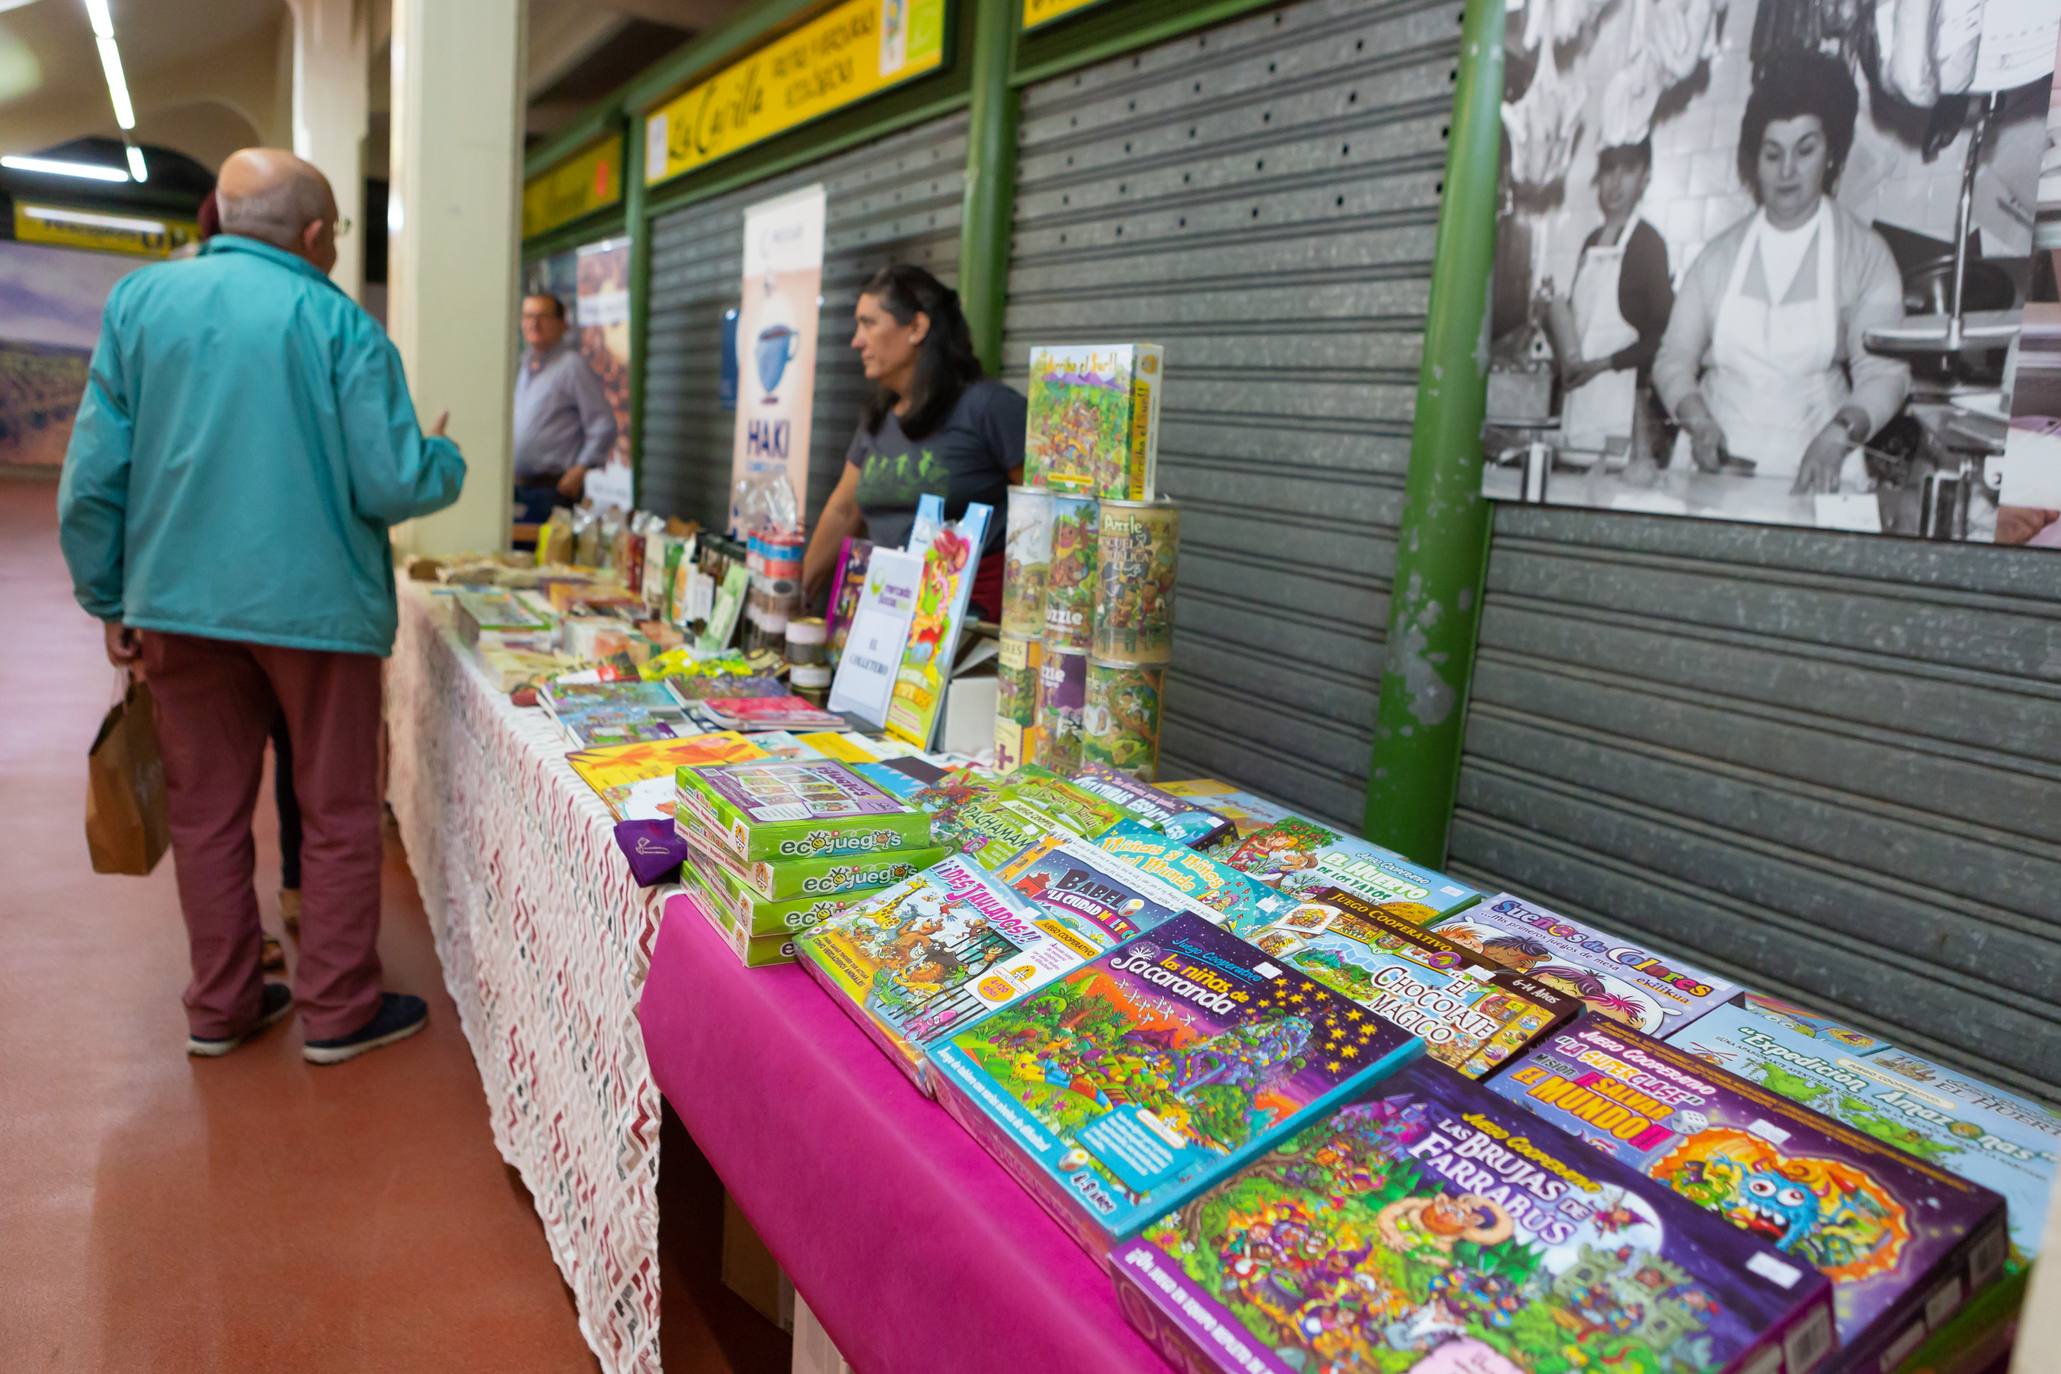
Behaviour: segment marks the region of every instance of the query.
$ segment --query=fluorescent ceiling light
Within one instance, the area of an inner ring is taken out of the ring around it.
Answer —
[[[100,37],[96,39],[118,126],[125,130],[133,129],[135,124],[134,113],[126,83],[117,43],[110,37]]]
[[[100,38],[111,38],[115,35],[106,0],[83,0],[95,35]]]
[[[103,165],[33,157],[5,156],[0,158],[0,166],[13,170],[124,183],[130,179],[126,169]]]
[[[82,226],[151,233],[165,233],[168,226],[162,221],[71,210],[61,208],[23,205],[22,212],[28,217],[48,222],[76,224]]]
[[[132,144],[126,147],[126,154],[130,176],[137,183],[147,182],[147,169],[141,149]]]

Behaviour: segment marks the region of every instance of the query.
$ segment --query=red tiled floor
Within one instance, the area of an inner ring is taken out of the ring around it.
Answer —
[[[596,1368],[525,1192],[494,1149],[477,1074],[442,981],[421,907],[398,844],[390,842],[381,948],[389,986],[428,997],[432,1020],[423,1035],[345,1066],[317,1069],[302,1062],[297,1018],[221,1060],[192,1062],[183,1054],[185,951],[169,859],[147,880],[92,875],[81,830],[85,753],[113,689],[96,625],[73,605],[55,537],[54,483],[0,479],[0,835],[0,1352],[9,1371],[439,1371],[584,1371]],[[744,1322],[697,1257],[667,1308],[669,1367],[691,1370],[779,1367],[779,1333]],[[259,805],[259,886],[268,924],[275,928],[276,855],[268,785]]]

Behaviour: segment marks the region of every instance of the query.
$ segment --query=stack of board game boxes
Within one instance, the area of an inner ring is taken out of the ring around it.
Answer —
[[[934,866],[947,852],[932,841],[930,819],[841,762],[828,759],[768,759],[721,765],[679,767],[674,823],[688,850],[681,879],[697,897],[699,907],[748,967],[793,959],[793,935],[855,901]]]
[[[1665,1374],[1890,1374],[2006,1272],[2030,1259],[2061,1133],[2054,1113],[1709,974],[1684,961],[1506,894],[1492,896],[1219,784],[1152,786],[1104,769],[1063,779],[1037,769],[999,780],[962,775],[929,815],[952,855],[851,903],[797,939],[803,967],[919,1087],[931,1094],[1114,1277],[1126,1317],[1181,1369],[1551,1374],[1602,1367]],[[1018,810],[996,800],[1017,786],[1044,800]],[[1125,812],[1104,828],[1082,792]]]

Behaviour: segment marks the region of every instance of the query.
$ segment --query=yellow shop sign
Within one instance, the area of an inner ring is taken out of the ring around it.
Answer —
[[[1021,28],[1028,31],[1101,3],[1106,0],[1022,0]]]
[[[942,66],[946,0],[849,0],[694,86],[647,116],[645,171],[647,183],[656,183],[702,166]]]
[[[525,182],[523,196],[522,237],[532,238],[618,202],[622,196],[622,141],[613,135],[590,146]]]
[[[153,258],[167,258],[172,251],[199,238],[197,222],[113,211],[92,211],[67,207],[17,202],[14,208],[14,237],[19,241]]]

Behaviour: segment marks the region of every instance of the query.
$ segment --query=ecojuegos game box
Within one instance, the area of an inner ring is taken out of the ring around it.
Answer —
[[[771,759],[724,765],[682,767],[678,773],[680,816],[691,815],[702,828],[721,839],[742,860],[809,858],[917,847],[931,844],[929,820],[836,761]]]
[[[1421,1043],[1195,914],[1177,916],[932,1045],[929,1079],[940,1100],[1090,1253],[1105,1261],[1111,1246],[1329,1106],[1421,1053]]]
[[[2061,1113],[1835,1022],[1769,997],[1748,993],[1736,1004],[1712,1010],[1668,1043],[1875,1138],[2002,1194],[2007,1202],[2014,1268],[2030,1262],[2037,1254],[2061,1147]]]
[[[1834,1343],[1829,1283],[1818,1273],[1671,1195],[1670,1190],[1569,1137],[1548,1130],[1474,1083],[1422,1061],[1402,1067],[1365,1096],[1315,1121],[1153,1223],[1111,1257],[1127,1318],[1181,1369],[1266,1374],[1413,1370],[1426,1374],[1596,1374],[1808,1374],[1825,1368]]]
[[[1578,999],[1495,963],[1354,893],[1320,886],[1303,892],[1304,902],[1262,924],[1233,926],[1235,931],[1265,951],[1427,1042],[1429,1057],[1475,1079],[1495,1072],[1514,1054],[1572,1019],[1582,1010]]]
[[[900,881],[936,863],[948,852],[943,846],[931,844],[882,851],[834,853],[814,858],[745,860],[738,857],[722,834],[709,830],[697,816],[683,807],[676,817],[675,830],[693,852],[713,860],[761,899],[775,901],[824,896],[880,887]]]
[[[1610,1155],[1832,1280],[1842,1372],[1889,1374],[1931,1331],[1953,1317],[1970,1296],[2002,1273],[2008,1248],[2004,1200],[1996,1194],[1671,1046],[1592,1015],[1544,1039],[1485,1086]]]
[[[1577,996],[1595,1013],[1659,1038],[1668,1037],[1711,1008],[1731,1001],[1740,991],[1733,984],[1625,938],[1599,930],[1507,893],[1486,899],[1476,907],[1436,925],[1437,933],[1538,981]]]
[[[1224,860],[1230,865],[1291,896],[1317,886],[1337,887],[1392,909],[1421,925],[1474,905],[1481,894],[1448,876],[1414,865],[1389,850],[1293,816],[1244,837]]]

